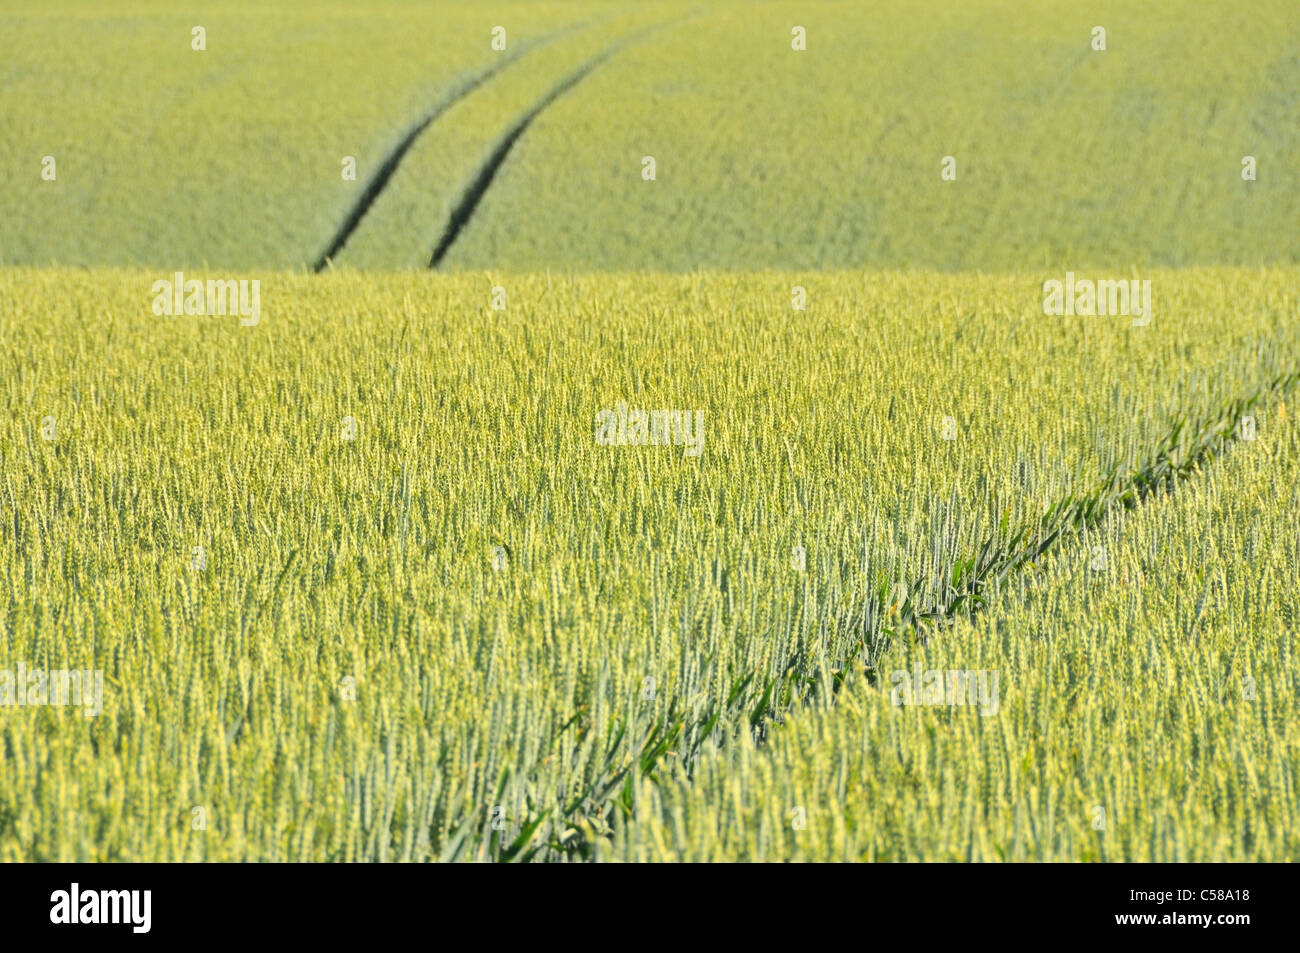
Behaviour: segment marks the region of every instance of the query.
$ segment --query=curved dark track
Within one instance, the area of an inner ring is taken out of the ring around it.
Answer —
[[[323,252],[313,264],[313,272],[320,273],[341,250],[385,187],[405,156],[419,136],[443,113],[496,74],[531,51],[586,25],[585,23],[570,26],[547,35],[520,47],[515,53],[465,81],[413,125],[388,153],[373,175]]]
[[[473,215],[480,201],[515,144],[539,114],[559,98],[574,87],[591,72],[625,46],[638,41],[669,24],[661,23],[643,29],[610,45],[556,85],[507,131],[467,187],[461,199],[451,213],[446,226],[429,260],[429,269],[437,268]]]
[[[545,108],[578,83],[613,51],[606,51],[587,63],[556,86],[512,127],[498,143],[473,180],[452,212],[443,234],[431,256],[429,267],[436,268],[473,214],[479,202],[514,145],[531,123]]]

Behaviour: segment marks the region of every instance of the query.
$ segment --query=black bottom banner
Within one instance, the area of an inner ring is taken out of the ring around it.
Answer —
[[[453,870],[446,866],[366,865],[42,865],[0,867],[0,907],[6,940],[97,940],[111,937],[130,943],[198,936],[215,941],[278,937],[335,942],[372,941],[376,928],[452,928],[454,916],[501,914],[496,926],[514,930],[551,921],[558,910],[568,909],[580,920],[617,930],[649,918],[652,908],[746,911],[746,898],[763,912],[757,917],[703,918],[731,938],[751,923],[756,933],[778,927],[770,918],[813,926],[808,914],[833,909],[854,916],[870,934],[890,924],[926,924],[917,935],[936,939],[973,926],[997,927],[1002,937],[1069,939],[1132,936],[1179,944],[1198,938],[1217,944],[1290,933],[1293,874],[1287,866],[1159,865],[915,865],[839,866],[833,872],[788,866],[775,869],[735,868],[724,873],[702,867],[584,870],[577,864],[535,882],[526,872],[504,873],[479,864]]]

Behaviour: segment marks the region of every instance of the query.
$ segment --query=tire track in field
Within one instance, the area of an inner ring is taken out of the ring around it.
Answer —
[[[343,248],[364,217],[387,185],[405,156],[422,133],[444,113],[498,73],[530,52],[588,25],[584,22],[563,28],[520,46],[517,51],[490,67],[465,80],[411,126],[384,158],[322,253],[311,266],[314,273],[322,272]]]
[[[1300,381],[1300,369],[1266,380],[1247,395],[1233,399],[1199,420],[1177,415],[1162,439],[1131,464],[1117,463],[1088,492],[1063,496],[1039,518],[1008,530],[1002,527],[988,536],[978,550],[946,567],[940,578],[950,580],[945,591],[934,592],[930,607],[917,607],[905,597],[901,604],[891,607],[887,597],[866,600],[878,621],[891,609],[896,609],[901,623],[887,633],[891,638],[912,633],[923,638],[928,632],[953,622],[960,612],[973,618],[999,595],[1003,582],[1047,553],[1101,525],[1109,514],[1133,510],[1154,498],[1169,493],[1199,474],[1203,464],[1224,454],[1230,447],[1244,439],[1239,424],[1246,413],[1285,397]],[[914,593],[925,590],[924,579],[914,582]],[[870,613],[863,619],[870,625]]]
[[[1004,580],[1044,554],[1081,537],[1113,512],[1132,510],[1168,493],[1199,475],[1203,464],[1222,455],[1243,438],[1238,424],[1244,413],[1286,397],[1300,382],[1300,369],[1265,380],[1252,391],[1195,420],[1176,416],[1165,436],[1147,450],[1141,464],[1130,472],[1118,465],[1087,494],[1065,496],[1038,520],[1031,520],[1009,533],[1001,529],[989,536],[979,554],[961,562],[968,567],[948,592],[938,594],[932,607],[918,608],[905,598],[902,605],[890,606],[886,594],[868,594],[849,624],[863,631],[856,650],[827,672],[828,703],[832,703],[859,663],[863,650],[870,650],[868,629],[896,610],[900,621],[887,634],[889,638],[920,637],[954,622],[960,612],[969,619],[987,607]],[[622,792],[631,772],[655,779],[665,755],[672,748],[688,779],[703,754],[702,741],[718,723],[734,722],[751,731],[758,746],[764,745],[771,731],[823,691],[818,682],[818,661],[810,651],[799,649],[783,670],[756,682],[753,672],[735,682],[728,697],[693,719],[674,702],[646,733],[633,738],[633,759],[619,758],[618,744],[629,726],[624,722],[605,758],[605,766],[582,794],[562,806],[553,821],[571,829],[558,838],[538,844],[534,835],[547,814],[531,814],[514,843],[489,842],[492,860],[548,859],[557,855],[591,859],[596,841],[613,836],[591,827],[588,812],[607,828],[620,809],[628,824],[636,824],[634,806]],[[487,827],[486,813],[462,819],[453,851],[458,854],[472,825]],[[864,676],[875,685],[877,657],[869,655]],[[575,714],[556,735],[563,735],[579,718]],[[790,688],[802,684],[812,688],[793,693]],[[589,724],[579,734],[585,738],[593,729]]]
[[[683,19],[678,19],[652,25],[616,41],[557,84],[509,128],[467,186],[460,200],[452,211],[441,236],[431,255],[428,267],[436,270],[473,215],[478,205],[514,146],[535,119],[549,106],[580,83],[584,78],[626,46],[644,39],[653,33]]]

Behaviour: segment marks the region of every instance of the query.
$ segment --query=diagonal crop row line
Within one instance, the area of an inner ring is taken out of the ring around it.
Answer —
[[[1087,492],[1063,497],[1037,518],[1011,530],[1004,515],[1002,525],[971,555],[956,560],[947,570],[943,591],[930,593],[925,603],[919,606],[906,596],[890,605],[888,583],[883,581],[860,622],[866,632],[875,622],[886,639],[909,632],[924,632],[960,617],[968,618],[987,606],[990,594],[996,594],[1009,576],[1041,557],[1060,541],[1099,526],[1111,512],[1132,510],[1154,495],[1166,493],[1198,472],[1202,464],[1222,453],[1230,445],[1242,439],[1240,424],[1247,412],[1272,399],[1282,397],[1300,381],[1300,370],[1279,375],[1257,387],[1253,393],[1230,401],[1214,413],[1195,421],[1180,415],[1172,419],[1169,431],[1145,456],[1129,464],[1118,463]],[[889,627],[882,607],[892,612],[898,623]],[[923,583],[917,579],[913,592],[923,592]]]
[[[756,681],[754,672],[733,679],[727,695],[705,711],[689,713],[677,699],[655,720],[641,725],[636,715],[604,726],[603,765],[582,795],[545,807],[529,802],[529,815],[509,843],[490,827],[484,810],[467,815],[446,842],[442,860],[456,860],[471,841],[485,846],[492,860],[519,861],[564,856],[590,858],[598,839],[611,836],[614,817],[633,819],[632,774],[640,774],[658,785],[666,754],[676,753],[678,767],[689,778],[703,751],[702,744],[717,729],[748,731],[761,743],[771,726],[781,724],[785,712],[820,697],[831,701],[865,658],[867,679],[876,682],[875,663],[888,640],[929,632],[980,612],[1007,579],[1061,543],[1102,523],[1111,512],[1131,510],[1195,476],[1203,465],[1242,438],[1240,422],[1244,414],[1266,402],[1286,395],[1300,380],[1300,371],[1282,374],[1198,420],[1176,415],[1164,437],[1135,463],[1115,465],[1090,491],[1062,498],[1037,519],[1009,529],[1006,518],[974,553],[951,563],[943,591],[927,593],[924,604],[919,600],[924,584],[917,579],[914,597],[891,600],[891,583],[884,579],[851,615],[845,634],[853,651],[832,671],[817,651],[800,649],[776,674]],[[551,744],[556,748],[571,728],[578,743],[588,742],[596,728],[580,710],[559,729]],[[538,836],[548,818],[552,823],[552,834],[544,840]],[[500,783],[503,790],[508,778],[504,771]]]
[[[415,142],[427,128],[450,108],[497,74],[532,50],[542,47],[584,26],[581,22],[550,33],[529,42],[523,42],[510,54],[492,66],[465,79],[411,126],[389,151],[367,182],[340,225],[312,266],[315,273],[323,271],[340,252],[384,189]]]
[[[429,269],[438,267],[463,229],[468,223],[497,173],[516,143],[540,113],[577,85],[588,75],[624,47],[638,41],[668,25],[670,21],[652,25],[613,43],[558,83],[508,129],[466,186],[461,198],[452,211],[429,260]]]

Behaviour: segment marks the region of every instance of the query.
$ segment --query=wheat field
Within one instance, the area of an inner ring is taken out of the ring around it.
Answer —
[[[1300,17],[1292,3],[834,3],[310,2],[277,9],[237,0],[192,9],[141,0],[0,7],[0,755],[0,861],[240,861],[1286,861],[1300,859],[1296,497],[1300,311],[1295,214]]]

